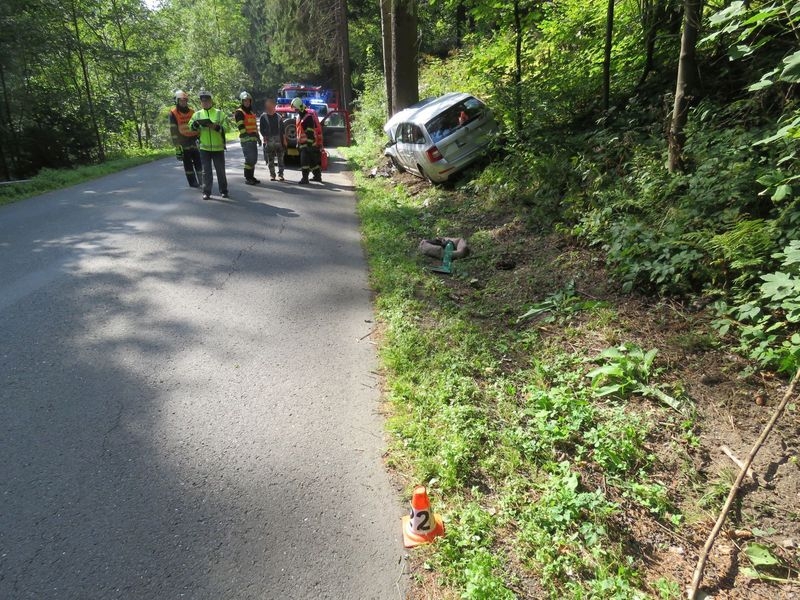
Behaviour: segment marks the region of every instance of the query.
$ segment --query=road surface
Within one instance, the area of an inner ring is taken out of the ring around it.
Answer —
[[[393,599],[402,598],[400,517],[403,511],[381,462],[383,443],[375,354],[368,336],[373,327],[366,269],[359,238],[352,183],[337,160],[322,185],[298,186],[298,173],[289,168],[287,183],[269,182],[263,162],[257,168],[258,188],[243,185],[239,148],[227,153],[231,200],[202,201],[200,192],[187,188],[180,163],[166,159],[0,209],[0,599]]]

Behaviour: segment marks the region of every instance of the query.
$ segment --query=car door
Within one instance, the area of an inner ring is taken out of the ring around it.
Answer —
[[[329,110],[326,116],[322,119],[321,123],[325,145],[330,147],[343,146],[349,146],[351,139],[350,116],[348,111],[340,110]]]
[[[404,122],[397,126],[396,140],[396,154],[399,162],[402,167],[409,170],[416,171],[416,166],[413,155],[413,145],[411,142],[411,129],[412,123]]]

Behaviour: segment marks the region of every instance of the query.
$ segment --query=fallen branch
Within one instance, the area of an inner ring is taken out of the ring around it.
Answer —
[[[687,590],[688,600],[696,600],[697,594],[702,578],[704,569],[709,553],[747,473],[755,456],[760,449],[787,405],[794,394],[795,388],[800,376],[800,368],[798,368],[781,402],[775,410],[772,416],[754,445],[741,468],[736,480],[732,486],[726,501],[714,526],[706,541],[698,559],[691,583]]]
[[[725,445],[721,445],[720,450],[725,454],[741,469],[745,470],[747,475],[754,483],[758,484],[757,478],[753,469],[749,467],[745,468],[744,464],[733,452],[730,448]]]

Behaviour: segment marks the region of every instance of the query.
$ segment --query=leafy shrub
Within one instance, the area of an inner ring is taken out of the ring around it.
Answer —
[[[716,306],[721,318],[715,323],[722,335],[732,330],[738,333],[741,351],[764,367],[775,368],[782,372],[793,373],[800,365],[800,240],[794,240],[781,252],[774,255],[781,265],[781,270],[761,275],[761,284],[739,297],[745,301],[731,307],[721,301]]]

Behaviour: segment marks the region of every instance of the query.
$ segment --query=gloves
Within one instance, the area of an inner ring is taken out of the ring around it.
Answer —
[[[183,160],[183,148],[180,146],[176,146],[175,149],[175,154],[176,158],[179,162]]]

